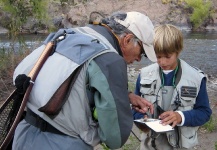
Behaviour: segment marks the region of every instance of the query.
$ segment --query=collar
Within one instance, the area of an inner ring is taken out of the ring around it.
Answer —
[[[179,82],[181,78],[182,70],[179,58],[177,61],[178,61],[178,65],[176,67],[172,72],[174,72],[173,75],[174,73],[173,77],[172,84],[175,88]],[[160,69],[159,74],[159,75],[161,79],[162,85],[161,84],[162,88],[164,86],[164,82],[165,78],[164,80],[164,74],[161,68],[159,66],[159,71]]]
[[[121,56],[123,56],[120,46],[119,41],[117,37],[107,25],[99,23],[97,24],[93,23],[95,24],[89,24],[88,27],[92,28],[94,30],[105,37],[114,48],[118,53]]]

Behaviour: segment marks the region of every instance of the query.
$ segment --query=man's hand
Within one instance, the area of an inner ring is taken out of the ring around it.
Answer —
[[[172,111],[168,111],[163,113],[158,117],[163,121],[160,122],[164,125],[172,124],[170,125],[173,127],[177,126],[176,125],[181,123],[182,121],[181,115],[177,112]]]
[[[145,99],[133,93],[129,93],[129,98],[133,108],[137,111],[142,113],[146,113],[146,112],[150,111],[151,114],[153,114],[154,108],[153,109],[153,104],[149,102]]]

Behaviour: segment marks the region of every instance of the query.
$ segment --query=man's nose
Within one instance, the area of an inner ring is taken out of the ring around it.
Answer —
[[[142,58],[140,54],[136,59],[137,62],[140,62]]]

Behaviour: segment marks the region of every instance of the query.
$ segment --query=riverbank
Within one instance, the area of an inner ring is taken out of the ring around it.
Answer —
[[[207,128],[201,127],[198,132],[199,144],[190,150],[215,150],[215,146],[217,141],[216,139],[217,135],[216,125],[215,125],[214,129],[211,133]],[[216,78],[214,79],[209,79],[207,86],[208,95],[209,95],[210,104],[213,114],[212,113],[212,118],[216,120],[217,116],[217,98],[216,100],[217,94],[217,80]],[[128,140],[124,146],[123,148],[117,149],[120,150],[136,150],[140,144],[137,138],[141,139],[140,138],[140,134],[141,132],[134,124],[132,131],[132,132]],[[12,86],[12,78],[8,78],[8,76],[4,76],[4,78],[1,78],[0,83],[1,81],[0,88],[1,89],[0,92],[1,97],[0,100],[0,106],[9,95],[10,91],[11,93],[14,89],[14,86]],[[137,75],[139,73],[137,69],[133,68],[131,68],[129,74],[129,80],[131,84],[135,84]],[[100,146],[102,145],[97,145],[94,150],[102,150],[104,149]]]
[[[6,34],[10,31],[9,30],[0,26],[0,34]]]
[[[201,127],[200,128],[198,132],[199,144],[190,150],[215,150],[215,146],[217,141],[216,139],[217,135],[216,124],[214,129],[211,133],[207,128]],[[212,113],[212,118],[216,120],[217,116],[217,98],[216,100],[217,94],[217,78],[213,78],[208,80],[207,85],[207,89],[210,102],[210,104],[213,114]],[[0,76],[1,78],[0,83],[1,81],[0,88],[0,106],[13,90],[14,90],[14,86],[12,84],[12,78],[7,75],[3,76]],[[138,148],[139,144],[137,137],[140,139],[140,134],[141,132],[137,127],[133,126],[132,132],[127,142],[124,146],[124,147],[117,150],[135,150]],[[135,84],[137,76],[139,72],[139,68],[130,67],[129,72],[128,72],[130,84]],[[96,146],[94,150],[103,150],[103,148],[99,145],[97,146]]]

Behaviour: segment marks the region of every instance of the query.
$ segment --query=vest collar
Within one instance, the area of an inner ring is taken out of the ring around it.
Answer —
[[[88,27],[92,28],[94,30],[105,37],[114,48],[118,53],[120,56],[123,56],[119,43],[118,39],[117,38],[114,34],[114,33],[111,32],[111,30],[104,26],[99,23],[97,24],[89,24]]]

